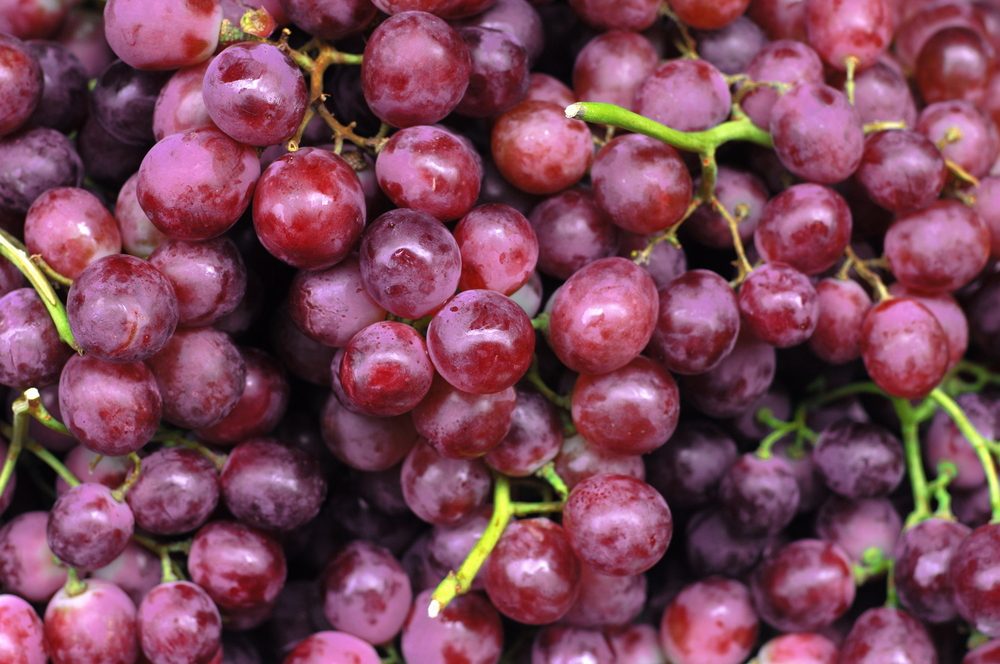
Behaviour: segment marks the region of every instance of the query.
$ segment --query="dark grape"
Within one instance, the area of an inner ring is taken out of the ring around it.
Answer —
[[[794,474],[785,460],[779,457],[762,458],[754,454],[744,454],[727,470],[719,485],[719,501],[728,524],[737,533],[748,536],[774,535],[784,529],[796,514],[800,497],[797,483]]]
[[[902,521],[893,504],[887,498],[870,498],[851,500],[836,496],[830,496],[823,503],[816,514],[815,530],[818,536],[841,547],[850,558],[859,563],[863,562],[866,551],[876,547],[886,556],[892,556],[902,529]]]
[[[836,493],[848,498],[867,498],[887,495],[893,491],[903,478],[905,468],[902,444],[895,436],[878,425],[843,420],[823,430],[812,452],[813,461],[827,486]]]
[[[286,576],[286,561],[280,543],[269,535],[238,522],[226,521],[213,521],[202,527],[196,534],[192,542],[188,560],[188,570],[193,581],[204,589],[219,608],[234,610],[256,608],[272,603],[284,585]]]
[[[950,562],[949,579],[952,588],[955,605],[959,615],[975,629],[989,636],[995,637],[1000,635],[1000,587],[1000,575],[997,571],[1000,567],[1000,524],[987,524],[976,529],[962,541],[954,551]]]
[[[175,581],[161,584],[151,590],[139,605],[137,617],[137,626],[143,654],[154,664],[168,664],[176,661],[209,662],[221,646],[222,621],[217,608],[203,589],[188,581]]]
[[[47,537],[49,545],[55,555],[65,564],[87,571],[106,566],[123,551],[134,531],[134,517],[129,506],[113,497],[111,490],[104,485],[87,482],[72,488],[58,499],[49,514]]]
[[[956,550],[972,531],[969,527],[951,520],[935,518],[917,524],[903,531],[892,554],[894,559],[894,578],[901,605],[919,619],[934,623],[948,622],[958,617],[949,571]]]
[[[215,509],[220,494],[218,472],[212,462],[194,450],[163,448],[144,458],[139,478],[126,495],[137,524],[145,530],[158,535],[173,535],[192,531],[204,524]]]
[[[48,385],[55,381],[72,352],[61,340],[49,314],[36,292],[30,288],[19,288],[0,297],[0,384],[16,387]]]
[[[487,467],[481,461],[473,459],[450,459],[440,455],[425,441],[421,441],[408,453],[401,472],[401,482],[404,499],[411,510],[424,521],[437,525],[454,524],[470,514],[485,501],[492,482]]]
[[[765,207],[754,235],[754,245],[766,261],[786,263],[807,275],[818,275],[836,264],[850,240],[852,227],[852,214],[846,202],[834,189],[814,184],[799,184],[791,187],[769,201]]]

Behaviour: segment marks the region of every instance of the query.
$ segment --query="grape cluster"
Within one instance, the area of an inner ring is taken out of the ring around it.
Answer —
[[[0,663],[25,664],[791,664],[991,664],[1000,660],[1000,1],[971,0],[0,0],[0,397]]]

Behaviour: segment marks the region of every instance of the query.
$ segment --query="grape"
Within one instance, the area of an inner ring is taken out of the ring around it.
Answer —
[[[604,450],[623,455],[640,455],[653,451],[668,441],[676,428],[680,410],[680,398],[675,381],[670,374],[655,362],[644,357],[637,357],[624,367],[600,376],[580,375],[572,392],[572,420],[578,431],[591,443]]]
[[[490,488],[491,480],[487,467],[481,461],[473,459],[452,459],[441,456],[427,442],[419,441],[405,458],[401,474],[401,483],[406,504],[421,520],[437,525],[454,524],[466,517],[485,501]]]
[[[954,521],[935,518],[917,524],[905,530],[896,544],[894,554],[894,579],[901,604],[916,617],[927,622],[939,623],[952,621],[957,617],[956,606],[949,577],[949,568],[958,548],[971,532],[970,528]]]
[[[87,448],[102,455],[121,456],[140,449],[151,440],[157,429],[163,409],[163,401],[153,373],[142,362],[110,363],[93,357],[73,355],[64,366],[59,382],[59,407],[64,423],[73,435]]]
[[[655,286],[648,273],[630,261],[620,258],[608,258],[593,261],[572,275],[554,296],[548,339],[550,345],[562,362],[569,368],[583,373],[602,374],[622,367],[636,357],[650,340],[655,326],[658,305]]]
[[[89,578],[99,578],[113,583],[127,593],[134,603],[139,604],[147,593],[161,582],[161,565],[159,560],[147,549],[131,541],[119,556],[108,565],[92,572]]]
[[[655,139],[637,134],[632,134],[615,138],[604,146],[596,156],[591,171],[595,200],[619,228],[635,233],[648,234],[661,231],[681,221],[692,199],[691,177],[678,152],[673,148]]]
[[[871,308],[864,318],[861,331],[861,352],[868,375],[883,389],[894,396],[906,398],[921,398],[940,382],[947,368],[949,354],[946,335],[935,317],[925,306],[910,298],[895,298],[880,303]]]
[[[46,2],[39,0],[24,0],[15,2],[4,2],[0,16],[0,31],[7,33],[22,39],[41,38],[48,37],[59,28],[59,24],[64,20],[72,3],[66,2],[61,0],[56,2]]]
[[[838,648],[829,638],[819,634],[807,632],[801,633],[786,634],[770,639],[759,651],[757,657],[759,664],[838,664]]]
[[[905,469],[902,444],[894,435],[877,425],[843,420],[823,430],[812,452],[813,461],[827,486],[836,493],[848,498],[867,498],[887,495],[893,491],[902,479]]]
[[[1000,143],[986,115],[970,103],[963,100],[952,100],[930,104],[921,110],[916,127],[917,131],[923,134],[939,148],[943,157],[954,162],[975,177],[986,176],[995,161],[1000,150]]]
[[[723,122],[730,114],[732,101],[728,84],[723,74],[707,61],[699,59],[680,58],[666,61],[658,66],[641,83],[635,91],[634,106],[636,112],[679,131],[685,132],[706,130]]]
[[[513,386],[491,394],[471,394],[453,387],[440,377],[436,377],[427,396],[414,410],[412,416],[416,429],[438,453],[445,457],[457,459],[480,457],[499,445],[510,429],[516,398]]]
[[[87,115],[87,83],[88,77],[80,60],[65,46],[52,42],[37,41],[25,44],[27,51],[38,60],[44,80],[41,97],[35,110],[30,117],[30,123],[37,126],[50,127],[59,131],[68,132],[78,129],[82,126]]]
[[[122,183],[138,170],[144,157],[148,145],[135,145],[122,142],[109,133],[94,116],[89,116],[77,136],[76,147],[88,177],[96,181],[115,187]]]
[[[962,664],[989,664],[996,659],[1000,651],[1000,641],[994,639],[984,644],[969,651],[962,660]]]
[[[167,73],[139,71],[119,60],[108,66],[97,80],[91,92],[91,115],[112,138],[121,143],[135,147],[151,143],[154,139],[152,124],[155,104],[161,90],[168,77]]]
[[[696,36],[699,55],[725,74],[732,75],[744,72],[753,58],[768,41],[764,31],[750,19],[742,15],[720,29],[700,33]]]
[[[537,518],[515,521],[507,526],[487,562],[485,572],[485,587],[490,600],[501,613],[521,623],[537,625],[555,622],[569,611],[578,596],[581,577],[580,564],[562,527],[547,519]]]
[[[3,35],[0,39],[0,77],[3,81],[0,108],[0,136],[9,134],[22,126],[32,116],[43,97],[44,82],[43,70],[38,57],[28,46],[12,35]]]
[[[563,107],[567,106],[578,100],[575,93],[563,82],[547,74],[532,71],[529,78],[529,88],[524,100],[530,100],[550,102]]]
[[[178,303],[180,325],[188,327],[209,325],[236,309],[246,290],[246,268],[235,244],[227,238],[222,237],[198,243],[175,240],[169,240],[160,245],[149,257],[149,263],[165,276],[173,287]]]
[[[997,212],[1000,208],[996,202],[1000,193],[1000,177],[990,176],[980,180],[980,185],[975,191],[975,203],[974,208],[989,229],[991,241],[990,248],[991,258],[1000,255],[1000,216]]]
[[[104,35],[103,17],[100,11],[78,6],[70,8],[61,27],[52,38],[73,53],[83,64],[87,78],[96,78],[115,57]]]
[[[578,183],[591,164],[593,157],[592,138],[587,125],[581,121],[567,118],[562,108],[552,102],[524,101],[499,116],[493,126],[491,136],[491,152],[493,160],[503,177],[520,190],[533,194],[553,194]]]
[[[441,128],[429,126],[413,126],[399,131],[392,136],[378,155],[375,166],[379,186],[397,206],[425,212],[442,221],[451,221],[467,214],[477,200],[482,176],[481,160],[474,149],[461,138]]]
[[[493,290],[509,296],[525,285],[533,273],[539,254],[539,244],[535,231],[524,215],[508,205],[498,204],[487,204],[475,207],[461,219],[454,229],[454,236],[460,250],[462,269],[458,286],[459,290],[486,289]]]
[[[750,592],[741,582],[719,577],[709,577],[685,587],[668,606],[663,614],[660,627],[660,642],[667,657],[676,664],[738,664],[748,657],[756,640],[759,622],[751,602]]]
[[[983,468],[975,451],[968,439],[960,432],[954,422],[944,411],[934,414],[930,426],[926,431],[923,447],[929,467],[936,468],[942,461],[949,461],[955,465],[957,473],[949,485],[957,489],[967,490],[977,488],[984,485],[986,478]],[[970,422],[986,439],[993,439],[997,433],[997,421],[994,405],[980,395],[973,393],[959,395],[956,400]]]
[[[413,596],[409,580],[399,562],[385,549],[363,541],[356,541],[349,544],[330,561],[323,575],[324,614],[334,628],[361,638],[371,643],[384,643],[393,640],[400,631],[410,609]]]
[[[626,475],[645,480],[645,470],[641,456],[621,455],[607,452],[593,445],[577,434],[566,438],[554,462],[556,471],[569,488],[596,474],[609,473]]]
[[[410,417],[376,418],[354,412],[342,405],[335,395],[329,395],[321,417],[322,435],[329,450],[339,459],[350,467],[366,471],[384,470],[395,465],[407,455],[418,437]]]
[[[863,123],[869,123],[901,120],[912,128],[917,122],[917,112],[914,99],[905,77],[896,69],[885,62],[879,61],[855,75],[855,107],[859,114]]]
[[[146,258],[167,239],[152,223],[139,204],[136,190],[138,179],[137,173],[129,177],[120,189],[114,210],[114,216],[117,222],[121,238],[123,252],[142,258]]]
[[[612,30],[598,35],[588,42],[577,55],[573,67],[573,90],[575,97],[591,101],[612,103],[631,109],[639,85],[655,70],[658,58],[656,50],[650,40],[638,33],[620,30]]]
[[[529,68],[526,50],[517,38],[502,31],[479,27],[462,27],[459,31],[469,50],[472,64],[469,83],[464,95],[456,108],[457,113],[471,117],[492,117],[509,109],[521,101],[527,92]]]
[[[154,664],[180,664],[190,662],[208,662],[221,646],[222,623],[218,610],[204,590],[192,583],[185,581],[174,581],[161,584],[151,590],[139,605],[137,617],[137,625],[143,654]]]
[[[2,594],[0,598],[0,656],[6,661],[18,664],[46,664],[47,658],[43,632],[44,628],[41,620],[33,608],[23,599],[13,594]]]
[[[754,236],[755,246],[766,261],[787,263],[804,274],[811,275],[820,274],[837,263],[849,241],[852,228],[852,216],[845,200],[836,192],[828,187],[812,184],[799,184],[791,187],[769,201],[764,209]]]
[[[820,83],[800,83],[779,98],[771,111],[770,128],[776,153],[782,164],[794,174],[804,179],[821,184],[831,184],[844,180],[856,170],[861,160],[864,147],[864,136],[860,118],[843,93]]]
[[[101,580],[91,579],[86,582],[86,588],[82,593],[71,596],[65,588],[59,590],[47,605],[44,615],[44,630],[47,652],[54,663],[59,664],[82,661],[100,663],[135,662],[138,656],[139,648],[136,618],[136,607],[126,594],[115,585]]]
[[[74,279],[80,275],[86,266],[105,256],[119,253],[121,249],[121,238],[114,219],[97,197],[86,190],[68,187],[58,187],[47,191],[36,199],[26,213],[24,234],[25,244],[31,254],[40,254],[53,269],[66,277]]]
[[[408,661],[430,664],[445,664],[457,658],[470,664],[491,664],[499,661],[503,643],[503,631],[499,615],[490,603],[479,594],[470,594],[457,597],[448,604],[435,619],[428,617],[426,607],[431,603],[431,590],[425,590],[416,597],[403,628],[401,643],[402,656]]]
[[[682,22],[696,28],[704,30],[715,30],[725,27],[737,19],[747,10],[751,0],[728,0],[710,5],[705,4],[699,0],[670,0],[668,4]]]
[[[779,457],[762,458],[754,454],[744,454],[729,467],[719,484],[719,501],[728,524],[736,533],[746,536],[775,535],[786,527],[795,516],[800,499],[798,487],[795,477],[786,461]]]
[[[831,624],[848,610],[856,595],[850,560],[845,552],[834,544],[817,540],[804,539],[792,542],[769,554],[754,572],[751,582],[754,605],[760,617],[768,624],[782,631],[811,631],[821,629]]]
[[[878,548],[887,556],[891,556],[902,529],[902,522],[892,503],[887,498],[868,498],[852,500],[842,498],[838,496],[830,496],[824,501],[816,515],[815,529],[818,536],[841,547],[853,561],[862,563],[867,549]]]
[[[418,319],[437,310],[454,294],[460,278],[461,258],[457,243],[446,227],[427,213],[406,209],[396,209],[381,215],[367,229],[359,245],[361,278],[370,296],[383,308],[400,317]]]
[[[161,140],[168,135],[185,132],[196,129],[215,126],[207,110],[202,90],[206,71],[210,61],[206,61],[200,64],[182,68],[172,75],[160,90],[154,106],[153,117],[153,133],[156,140]]]
[[[278,21],[278,23],[292,22],[305,31],[321,39],[336,40],[358,32],[370,24],[378,13],[375,6],[367,0],[353,0],[349,2],[333,4],[319,0],[283,0],[277,4],[287,13],[288,21]]]
[[[272,439],[263,438],[246,440],[232,450],[219,476],[219,483],[226,505],[231,513],[244,524],[271,531],[290,531],[312,520],[318,513],[326,495],[326,481],[314,459],[301,450],[285,446]]]
[[[723,574],[741,576],[752,570],[759,560],[767,543],[766,538],[741,535],[733,531],[719,512],[712,510],[704,510],[695,514],[688,522],[686,528],[686,552],[688,564],[697,572],[704,575]]]
[[[212,462],[193,450],[163,448],[154,452],[142,460],[142,469],[139,479],[125,496],[140,528],[159,535],[175,535],[192,531],[205,523],[211,515],[219,501],[219,481],[218,472]]]
[[[751,332],[761,340],[779,348],[787,348],[807,341],[815,329],[818,321],[818,299],[814,288],[806,276],[788,264],[777,262],[770,262],[753,270],[740,287],[738,302],[743,321]]]
[[[235,408],[245,387],[246,364],[227,334],[209,328],[178,329],[163,349],[147,361],[163,399],[163,414],[165,419],[179,426],[194,429],[211,425],[219,421]]]
[[[741,240],[745,243],[749,242],[753,237],[768,199],[768,192],[763,182],[756,175],[719,165],[715,188],[715,197],[738,222],[738,230]],[[699,243],[712,248],[724,249],[733,248],[732,233],[724,217],[710,205],[700,205],[685,223],[684,231],[689,233]],[[695,187],[701,187],[700,179],[695,182]]]
[[[531,649],[531,664],[570,664],[578,662],[586,662],[590,664],[612,664],[616,661],[611,645],[605,635],[597,630],[575,628],[560,625],[544,628],[536,633]]]
[[[608,626],[627,625],[638,617],[646,601],[647,595],[647,580],[645,575],[621,576],[606,575],[596,571],[585,565],[580,565],[579,595],[570,609],[561,620],[564,624],[590,628]]]
[[[285,557],[279,542],[267,534],[240,523],[229,521],[213,521],[202,527],[194,536],[188,559],[188,569],[192,580],[204,589],[219,608],[224,610],[258,608],[272,602],[285,583],[286,573]]]
[[[699,507],[707,504],[714,495],[717,486],[728,469],[737,460],[737,450],[734,441],[720,429],[709,422],[694,420],[681,423],[667,445],[661,447],[645,458],[649,483],[666,498],[668,504],[683,508]]]
[[[620,576],[633,575],[646,571],[661,559],[670,542],[673,529],[673,522],[669,508],[659,493],[645,482],[630,476],[604,473],[589,477],[573,487],[563,511],[563,525],[575,552],[581,561],[601,573]]]
[[[868,610],[857,619],[841,646],[839,663],[844,664],[873,664],[890,661],[926,662],[930,664],[937,664],[937,653],[927,631],[921,623],[904,611],[889,607],[879,607]]]
[[[253,148],[238,143],[215,128],[204,128],[166,136],[145,155],[138,172],[137,193],[140,206],[155,226],[169,238],[183,240],[207,240],[221,235],[237,221],[249,205],[255,183],[260,175],[259,161]]]
[[[365,291],[361,276],[358,259],[349,257],[332,267],[317,271],[299,271],[289,288],[289,314],[299,328],[318,341],[332,347],[343,347],[357,333],[369,325],[384,319],[385,311]]]
[[[35,291],[30,288],[18,288],[0,298],[0,384],[15,387],[50,384],[57,379],[65,363],[72,353],[68,346],[63,344],[49,314]]]
[[[282,362],[294,376],[317,385],[330,386],[331,376],[330,366],[337,350],[321,344],[302,332],[287,314],[287,310],[283,307],[277,310],[271,319],[270,334],[273,348]]]
[[[299,642],[283,661],[282,664],[324,664],[325,662],[342,661],[360,664],[378,664],[381,660],[376,649],[366,642],[351,635],[345,633],[333,631],[322,631],[311,635]]]
[[[246,368],[244,388],[235,407],[219,421],[196,432],[200,439],[215,443],[235,443],[245,439],[270,433],[279,423],[287,410],[289,398],[289,385],[284,369],[273,358],[261,351],[250,348],[241,349]]]
[[[62,460],[67,469],[80,481],[101,484],[113,490],[123,483],[133,466],[132,461],[126,456],[104,456],[90,450],[76,442],[71,436],[64,436],[73,441],[72,447]],[[71,488],[62,477],[56,477],[55,486],[57,496],[61,496]],[[58,401],[54,403],[58,413]],[[50,409],[50,414],[56,415]]]
[[[906,287],[926,293],[938,293],[956,290],[968,283],[981,271],[989,257],[990,239],[988,227],[974,210],[956,201],[939,201],[923,209],[898,218],[885,235],[885,255],[893,273]]]
[[[857,58],[859,69],[873,64],[886,50],[892,38],[894,23],[888,0],[844,0],[835,4],[819,0],[805,0],[806,12],[805,17],[808,40],[828,65],[838,69],[845,69],[847,58],[852,57]]]
[[[571,189],[545,200],[531,211],[529,218],[538,238],[539,247],[538,268],[543,273],[562,279],[567,279],[582,267],[596,260],[614,255],[618,247],[618,234],[616,228],[600,207],[589,190]]]
[[[708,371],[695,376],[686,376],[682,382],[682,389],[696,409],[712,417],[730,417],[745,411],[770,387],[774,377],[776,360],[774,348],[745,331],[738,338],[733,348],[721,361]]]
[[[855,281],[825,278],[816,285],[818,312],[816,328],[808,342],[810,349],[822,360],[831,364],[842,364],[857,359],[861,354],[861,327],[865,316],[872,305],[871,299],[862,287]]]
[[[535,346],[535,337],[531,322],[523,310],[507,297],[490,290],[469,290],[456,295],[433,317],[427,330],[427,350],[437,372],[453,386],[460,390],[476,394],[492,394],[513,386],[527,371],[531,363]]]
[[[785,83],[791,85],[799,83],[821,83],[823,79],[823,64],[814,50],[804,43],[786,38],[781,38],[762,47],[748,65],[746,73],[751,81]],[[773,107],[779,96],[778,91],[771,86],[761,85],[749,89],[742,97],[741,106],[755,125],[764,128],[769,127]],[[804,6],[804,0],[800,0],[800,5]]]
[[[980,105],[986,93],[986,87],[991,74],[994,49],[987,41],[973,30],[959,27],[941,29],[925,42],[917,58],[915,72],[917,86],[924,100],[929,103],[957,99],[964,99]]]
[[[604,631],[618,661],[634,664],[663,664],[665,657],[660,647],[657,631],[652,625],[641,623]]]
[[[638,32],[650,27],[655,22],[657,15],[658,3],[647,0],[630,0],[625,5],[607,0],[571,0],[570,6],[578,17],[588,24],[600,30],[629,30]]]
[[[996,573],[1000,562],[1000,527],[996,523],[978,527],[960,543],[953,553],[950,564],[949,579],[953,589],[955,605],[959,615],[975,629],[989,636],[997,636],[1000,632],[1000,605],[996,598],[1000,590],[1000,576]]]
[[[315,270],[331,267],[346,257],[364,228],[366,206],[364,192],[355,172],[344,159],[328,151],[315,148],[305,148],[284,156],[269,165],[260,178],[253,197],[253,226],[261,243],[275,257],[297,268]]]
[[[40,511],[22,512],[0,527],[0,581],[5,589],[29,601],[39,603],[47,602],[66,582],[67,575],[65,567],[59,564],[48,545],[46,533],[48,513]]]
[[[524,47],[528,58],[529,65],[535,61],[541,53],[545,42],[542,20],[534,6],[525,0],[498,0],[482,12],[461,21],[461,25],[474,26],[496,30],[507,34]],[[532,81],[537,77],[547,75],[531,73]]]
[[[109,0],[104,9],[105,33],[108,43],[118,57],[137,69],[167,70],[197,64],[209,58],[217,47],[223,11],[218,0],[186,0],[182,2],[170,2],[151,7],[142,0]]]
[[[99,259],[87,266],[71,286],[67,300],[67,313],[72,331],[80,346],[93,357],[114,362],[130,362],[144,360],[159,351],[167,342],[178,324],[178,300],[169,280],[153,265],[135,257],[119,254],[115,254]]]
[[[410,326],[396,322],[387,321],[371,324],[353,336],[345,347],[341,361],[334,360],[333,371],[338,372],[338,377],[346,398],[345,404],[366,415],[381,417],[398,416],[413,410],[427,394],[434,376],[434,371],[424,339]]]
[[[47,537],[50,548],[59,559],[68,565],[84,570],[93,570],[107,565],[123,551],[134,531],[134,517],[128,505],[113,498],[111,490],[100,484],[88,482],[70,489],[58,499],[49,514]]]
[[[427,562],[433,577],[427,587],[435,587],[443,577],[450,572],[459,568],[486,530],[490,522],[492,510],[490,506],[482,506],[467,517],[455,524],[434,526],[431,531],[427,547]],[[473,590],[485,590],[485,568],[473,581],[470,587]]]
[[[393,15],[377,27],[367,41],[361,70],[363,91],[366,102],[381,120],[396,127],[406,127],[437,122],[454,110],[466,92],[472,67],[469,51],[459,33],[440,18],[422,11],[405,11]]]
[[[72,143],[67,137],[53,129],[38,127],[25,130],[0,139],[0,196],[0,212],[19,214],[26,212],[34,201],[47,190],[57,187],[75,187],[81,184],[83,176],[83,164]]]
[[[955,27],[965,27],[985,34],[985,26],[980,17],[976,15],[971,4],[950,2],[932,3],[906,3],[907,8],[913,4],[913,9],[906,12],[896,32],[895,52],[901,65],[911,69],[915,66],[917,58],[925,43],[935,34],[943,29]]]

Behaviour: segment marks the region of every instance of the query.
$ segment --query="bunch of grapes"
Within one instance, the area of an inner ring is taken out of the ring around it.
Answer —
[[[0,527],[0,660],[2,664],[998,664],[1000,653],[1000,1],[972,0],[0,0]]]

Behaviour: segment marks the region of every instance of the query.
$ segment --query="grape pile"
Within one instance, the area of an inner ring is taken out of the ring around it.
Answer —
[[[0,554],[0,664],[1000,664],[1000,0],[38,0],[0,0]]]

